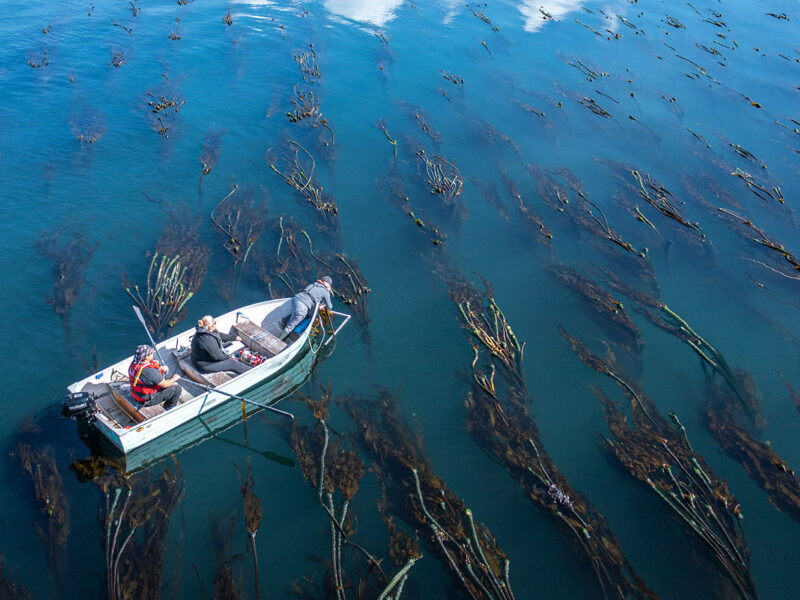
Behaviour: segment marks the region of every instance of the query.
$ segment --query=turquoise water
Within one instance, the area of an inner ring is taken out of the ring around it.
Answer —
[[[639,250],[646,247],[664,300],[738,367],[750,371],[762,396],[766,426],[760,434],[790,466],[800,467],[799,416],[778,371],[800,391],[797,272],[751,240],[755,232],[719,218],[720,205],[746,217],[789,251],[800,252],[797,217],[800,57],[797,3],[717,2],[493,3],[313,2],[136,2],[137,16],[125,2],[23,3],[5,2],[0,53],[0,202],[3,210],[0,302],[9,338],[1,439],[8,455],[29,418],[48,429],[34,439],[54,447],[69,500],[70,530],[63,573],[52,573],[35,527],[41,515],[31,480],[12,455],[4,463],[0,510],[0,547],[7,569],[38,598],[100,596],[105,568],[98,513],[103,496],[93,484],[79,482],[67,465],[88,455],[70,422],[56,419],[64,387],[85,376],[95,346],[100,367],[119,360],[145,339],[120,283],[123,271],[141,283],[170,205],[182,203],[200,219],[201,236],[211,252],[208,272],[179,329],[206,313],[216,314],[266,298],[255,259],[273,254],[278,239],[270,223],[291,214],[322,248],[334,242],[315,230],[314,213],[266,162],[287,138],[299,141],[315,155],[319,181],[338,203],[342,250],[356,259],[371,289],[369,337],[350,324],[305,391],[331,380],[334,393],[374,397],[383,385],[399,394],[403,413],[419,422],[435,471],[491,530],[511,560],[511,579],[517,598],[600,598],[591,568],[556,526],[523,497],[517,484],[470,439],[464,425],[471,348],[435,266],[440,259],[481,285],[476,275],[486,277],[518,338],[526,343],[524,369],[543,443],[564,474],[607,518],[633,568],[661,598],[708,598],[718,586],[717,574],[651,493],[608,461],[595,442],[608,429],[589,385],[602,379],[578,360],[557,332],[557,324],[595,345],[608,331],[543,268],[554,263],[574,266],[587,277],[605,267],[625,278],[625,250],[584,230],[544,201],[527,167],[569,168],[616,232]],[[299,469],[219,440],[209,440],[178,455],[186,492],[170,523],[162,596],[195,598],[211,589],[215,561],[208,522],[237,513],[233,552],[244,552],[246,540],[237,472],[251,456],[256,491],[266,509],[258,539],[262,596],[287,597],[290,581],[325,569],[306,556],[327,554],[330,542],[327,520]],[[642,334],[641,384],[663,413],[680,413],[693,444],[741,502],[754,579],[761,598],[796,598],[800,525],[775,509],[738,463],[723,454],[699,421],[705,378],[691,349],[630,311]],[[268,225],[249,260],[235,270],[208,215],[234,184],[268,202]],[[35,241],[57,230],[65,241],[80,230],[95,245],[78,299],[64,320],[44,300],[53,286],[52,262],[35,250]],[[461,223],[447,221],[426,188],[415,146],[458,165],[468,217]],[[700,223],[705,239],[665,217],[612,175],[619,172],[635,187],[629,168],[650,175],[668,189],[688,221]],[[374,505],[380,491],[369,473],[355,499],[359,542],[385,557],[387,534]],[[425,546],[425,556],[410,573],[405,597],[444,598],[454,583]],[[313,89],[336,140],[327,148],[317,143],[319,131],[287,119],[295,89]],[[276,429],[258,417],[225,433],[226,438],[286,457],[293,454]],[[437,247],[391,202],[387,182],[393,172],[401,179],[415,212],[441,226],[447,241]],[[548,248],[522,220],[500,174],[513,179],[524,200],[554,234]],[[185,101],[163,137],[154,129],[146,92]],[[220,134],[220,159],[203,177],[200,154],[208,132]],[[313,43],[321,78],[305,83],[293,56],[308,50]],[[231,564],[244,597],[255,596],[250,558]],[[782,202],[757,197],[733,171],[744,170]],[[501,210],[482,196],[478,186],[496,186]],[[352,425],[335,406],[330,421],[341,431]],[[285,403],[306,423],[313,419],[301,404]],[[414,114],[419,112],[439,137],[425,134]],[[594,114],[583,99],[593,99],[609,116]],[[397,153],[377,124],[381,119],[397,144]],[[636,205],[658,231],[635,219]],[[687,181],[699,188],[703,201],[688,192]]]

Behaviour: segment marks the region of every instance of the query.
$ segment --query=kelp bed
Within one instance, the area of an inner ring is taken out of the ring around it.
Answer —
[[[605,439],[606,446],[632,476],[647,484],[671,510],[689,534],[704,543],[742,598],[756,598],[757,594],[750,570],[749,554],[740,521],[743,517],[740,505],[729,491],[727,482],[718,478],[701,456],[695,453],[688,439],[685,429],[675,414],[670,414],[672,424],[663,418],[655,405],[631,378],[621,371],[610,351],[603,359],[592,353],[582,341],[572,337],[561,327],[561,333],[581,360],[591,368],[611,378],[621,387],[629,401],[633,429],[629,426],[624,412],[598,387],[592,387],[605,409],[607,423],[614,438]]]
[[[475,442],[506,467],[512,477],[518,481],[529,500],[556,521],[592,565],[604,598],[657,598],[657,596],[633,570],[605,518],[572,487],[543,447],[539,431],[527,408],[530,401],[522,369],[523,349],[494,299],[491,288],[487,282],[485,295],[481,295],[474,287],[459,278],[449,280],[450,297],[456,304],[465,329],[475,338],[472,368],[473,386],[466,403],[468,429]]]

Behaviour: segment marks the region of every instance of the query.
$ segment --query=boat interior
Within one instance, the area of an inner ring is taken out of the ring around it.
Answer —
[[[226,350],[243,346],[269,360],[276,356],[299,338],[309,323],[308,319],[301,323],[283,342],[279,338],[283,324],[291,313],[291,301],[253,305],[252,310],[234,311],[217,318],[217,330],[225,332],[237,333],[242,341],[225,343]],[[73,391],[91,392],[95,395],[98,410],[111,427],[128,429],[165,412],[161,405],[140,408],[131,395],[127,371],[131,356],[110,368],[75,385]],[[184,404],[206,391],[205,386],[214,388],[238,376],[233,372],[202,373],[191,363],[191,340],[195,332],[194,328],[157,345],[160,355],[168,369],[168,375],[180,374],[181,395],[177,404]]]

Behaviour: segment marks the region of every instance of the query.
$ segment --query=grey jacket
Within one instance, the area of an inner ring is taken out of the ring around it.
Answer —
[[[315,304],[323,302],[329,310],[332,310],[332,303],[329,291],[323,283],[315,282],[306,287],[302,292],[298,293],[295,297],[307,307],[312,309]]]

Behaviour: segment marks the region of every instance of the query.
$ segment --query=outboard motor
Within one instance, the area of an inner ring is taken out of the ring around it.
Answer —
[[[94,420],[94,416],[97,411],[96,400],[96,396],[90,392],[80,392],[76,393],[68,393],[65,397],[62,403],[62,417],[74,419],[88,423]]]

